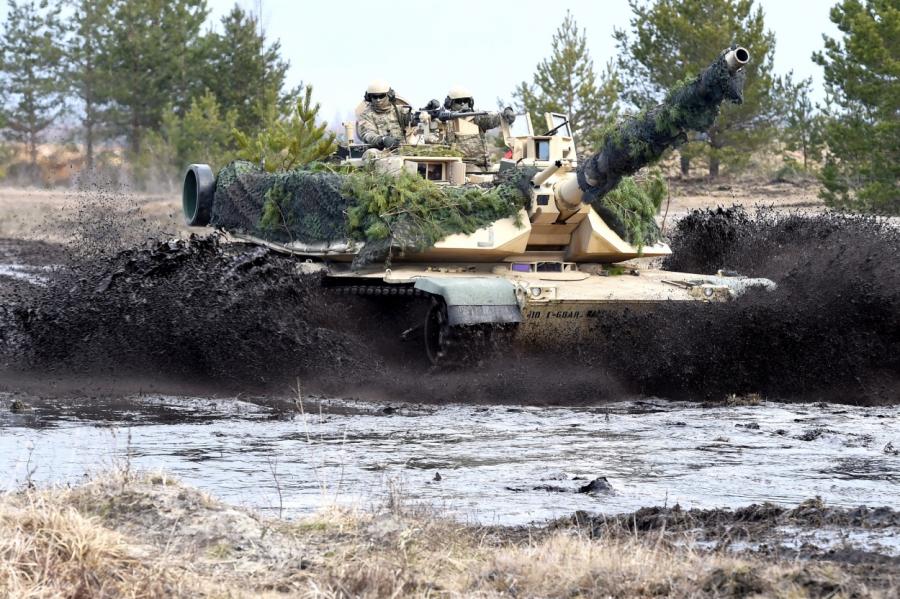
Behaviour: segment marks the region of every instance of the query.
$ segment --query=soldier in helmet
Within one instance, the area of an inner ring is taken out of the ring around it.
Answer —
[[[461,134],[448,130],[446,142],[463,153],[463,160],[484,168],[489,168],[491,155],[489,143],[484,133],[501,125],[501,118],[511,125],[515,119],[515,114],[511,107],[507,107],[501,113],[491,112],[471,117],[472,122],[478,127],[479,132],[475,134]],[[474,112],[474,98],[468,90],[460,86],[453,86],[449,91],[444,102],[444,108],[452,112]]]
[[[397,147],[404,141],[406,128],[410,123],[410,114],[408,110],[402,110],[397,106],[395,92],[384,80],[375,80],[370,83],[364,96],[366,105],[363,111],[359,114],[357,124],[357,134],[362,142],[379,149],[392,149]]]

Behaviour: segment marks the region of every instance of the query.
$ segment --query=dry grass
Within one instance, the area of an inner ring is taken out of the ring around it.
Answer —
[[[398,506],[372,514],[333,509],[296,522],[272,520],[224,504],[159,475],[128,478],[119,474],[97,478],[73,489],[31,490],[0,496],[0,597],[499,597],[645,597],[654,596],[743,597],[747,596],[800,597],[870,596],[876,593],[836,566],[775,562],[698,550],[661,541],[659,537],[610,536],[602,539],[588,538],[574,529],[487,529],[468,526]]]
[[[492,555],[481,579],[486,587],[505,596],[572,597],[736,596],[797,597],[840,596],[860,590],[849,577],[832,568],[806,564],[766,563],[751,559],[671,547],[631,538],[616,538],[604,542],[564,533],[558,533],[541,542],[499,550]]]
[[[18,496],[7,496],[0,506],[0,597],[158,597],[170,595],[186,595],[196,588],[185,572],[170,564],[152,548],[144,546],[105,527],[94,518],[86,517],[55,494],[29,492]]]

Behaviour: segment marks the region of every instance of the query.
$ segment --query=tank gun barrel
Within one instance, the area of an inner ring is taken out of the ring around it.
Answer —
[[[749,62],[749,52],[744,47],[736,47],[726,52],[725,57],[726,66],[731,73],[735,72]]]
[[[556,173],[562,166],[562,161],[557,159],[554,163],[534,175],[531,180],[532,186],[538,187],[541,185]]]
[[[659,159],[665,150],[687,142],[687,130],[706,131],[711,127],[719,113],[720,105],[726,100],[736,103],[742,103],[744,75],[742,68],[751,59],[747,48],[735,46],[724,51],[692,81],[670,90],[662,103],[621,122],[608,131],[602,140],[599,151],[582,162],[577,171],[577,176],[562,181],[553,188],[559,210],[570,210],[584,202],[595,203],[616,186],[622,178]]]

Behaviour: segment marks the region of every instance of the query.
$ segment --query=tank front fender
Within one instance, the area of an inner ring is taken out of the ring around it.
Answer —
[[[519,323],[524,320],[517,300],[514,285],[509,281],[497,278],[467,277],[424,277],[416,279],[415,288],[442,298],[446,304],[449,322],[451,326],[491,323]]]

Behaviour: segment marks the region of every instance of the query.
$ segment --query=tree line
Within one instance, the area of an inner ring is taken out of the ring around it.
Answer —
[[[696,135],[678,149],[682,173],[687,176],[696,160],[704,159],[710,179],[719,176],[721,166],[739,170],[754,154],[763,151],[784,153],[784,162],[776,177],[817,176],[823,185],[822,196],[831,207],[900,215],[900,36],[900,0],[841,0],[831,8],[830,17],[843,36],[837,40],[823,35],[823,49],[811,57],[823,69],[826,97],[821,105],[812,101],[812,79],[797,79],[792,72],[779,76],[774,73],[775,37],[765,26],[763,10],[752,0],[628,0],[632,15],[627,27],[614,30],[618,56],[598,72],[587,48],[587,34],[569,13],[552,38],[549,56],[538,64],[532,80],[520,83],[513,93],[519,108],[531,112],[533,120],[546,111],[567,113],[576,138],[589,150],[608,122],[661,102],[668,90],[707,67],[723,49],[737,43],[750,49],[752,60],[745,68],[744,102],[739,105],[725,105],[712,129]]]
[[[8,0],[8,13],[0,35],[2,108],[0,122],[5,138],[22,145],[28,158],[25,177],[40,182],[38,147],[51,131],[76,120],[77,139],[83,143],[84,165],[89,171],[117,157],[98,149],[112,139],[127,149],[126,157],[137,181],[155,174],[152,170],[179,170],[189,159],[216,158],[238,149],[232,133],[236,129],[251,137],[290,112],[301,90],[284,88],[288,62],[282,58],[278,41],[267,43],[256,17],[236,5],[221,20],[219,31],[203,29],[210,12],[204,0]]]
[[[40,181],[38,146],[63,122],[76,131],[88,170],[106,167],[122,158],[107,148],[124,146],[127,166],[135,182],[161,178],[174,180],[188,161],[205,161],[219,165],[239,155],[272,165],[293,164],[331,151],[334,138],[319,121],[309,87],[284,89],[288,66],[277,41],[268,42],[255,16],[236,6],[222,18],[217,31],[205,27],[210,12],[205,0],[10,0],[0,39],[0,127],[5,138],[25,148],[27,179]],[[736,42],[751,49],[742,104],[725,106],[714,127],[691,138],[677,150],[685,176],[702,162],[710,179],[745,166],[754,153],[776,151],[785,155],[779,176],[811,174],[822,180],[823,196],[830,206],[900,214],[900,84],[900,0],[839,0],[829,15],[841,33],[840,39],[824,37],[823,48],[811,58],[823,69],[826,97],[820,105],[811,100],[812,80],[773,72],[775,41],[755,0],[629,0],[631,20],[614,32],[618,55],[597,69],[587,48],[587,34],[568,13],[552,39],[548,56],[537,65],[532,80],[521,83],[511,92],[519,107],[536,117],[546,111],[565,112],[582,147],[591,149],[609,122],[654,105],[682,80],[708,66],[722,50]]]

